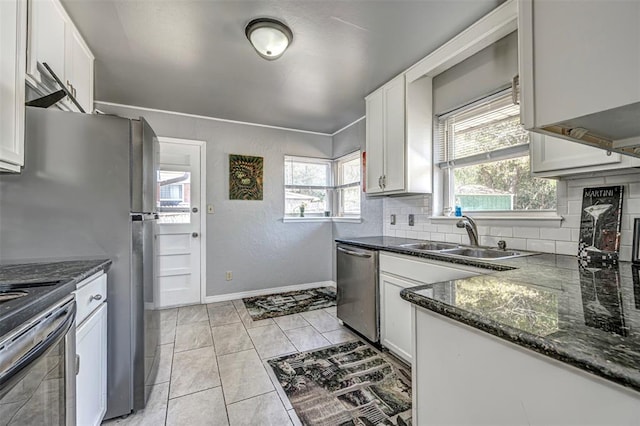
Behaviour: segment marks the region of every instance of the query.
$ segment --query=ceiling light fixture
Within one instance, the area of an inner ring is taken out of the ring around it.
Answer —
[[[274,60],[279,58],[284,52],[292,41],[293,37],[292,30],[280,21],[268,18],[259,18],[253,20],[246,26],[245,31],[246,36],[258,54],[266,60]]]

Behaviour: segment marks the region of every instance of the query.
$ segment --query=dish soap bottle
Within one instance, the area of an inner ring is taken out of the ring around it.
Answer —
[[[462,215],[462,210],[459,199],[456,199],[454,214],[457,217],[461,217]]]

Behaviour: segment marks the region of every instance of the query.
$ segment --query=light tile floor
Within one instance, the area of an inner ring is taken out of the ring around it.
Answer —
[[[103,423],[110,425],[142,425],[146,426],[201,425],[296,425],[300,424],[286,397],[263,360],[283,355],[310,350],[358,339],[337,321],[335,307],[253,322],[241,300],[234,301],[191,306],[161,311],[161,339],[159,368],[155,383],[149,383],[152,389],[146,409],[122,419],[114,419]]]

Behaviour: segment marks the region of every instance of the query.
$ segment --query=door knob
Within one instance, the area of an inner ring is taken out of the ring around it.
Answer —
[[[198,208],[197,207],[193,207],[192,210],[193,213],[197,213],[198,212]]]
[[[192,235],[193,238],[196,238],[200,235],[196,232],[193,232]]]

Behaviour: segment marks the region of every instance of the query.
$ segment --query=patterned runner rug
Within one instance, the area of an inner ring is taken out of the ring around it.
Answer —
[[[306,290],[294,291],[263,296],[244,298],[243,301],[249,313],[253,320],[259,320],[319,309],[330,307],[336,305],[336,292],[335,287],[320,287]]]
[[[411,371],[383,356],[378,352],[361,341],[342,344],[310,352],[291,355],[273,359],[268,361],[300,420],[305,425],[324,425],[328,426],[343,425],[383,425],[406,426],[411,425]]]

